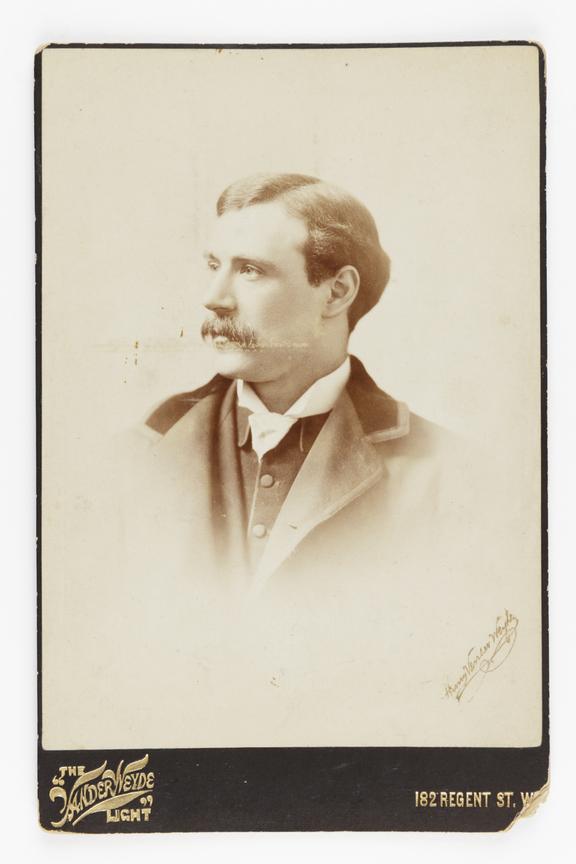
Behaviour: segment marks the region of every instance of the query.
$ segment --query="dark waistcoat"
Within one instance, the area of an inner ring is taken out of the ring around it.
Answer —
[[[237,405],[234,388],[230,388],[222,403],[218,449],[218,468],[220,497],[219,512],[222,533],[230,555],[237,561],[243,560],[248,575],[256,571],[278,516],[293,484],[328,415],[324,414],[304,418],[295,423],[282,440],[260,460],[252,448],[248,410]]]

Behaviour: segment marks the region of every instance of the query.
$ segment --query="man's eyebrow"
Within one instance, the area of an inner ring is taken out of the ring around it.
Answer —
[[[234,265],[245,264],[252,264],[263,269],[276,270],[277,268],[275,263],[266,259],[245,255],[247,256],[234,256],[231,260]],[[202,256],[207,259],[219,261],[220,260],[217,255],[210,251],[205,251]]]
[[[272,261],[252,256],[234,256],[231,261],[235,264],[252,264],[264,269],[275,270],[276,266]]]

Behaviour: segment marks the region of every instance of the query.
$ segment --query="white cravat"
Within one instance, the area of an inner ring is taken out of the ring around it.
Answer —
[[[350,375],[350,360],[348,356],[339,367],[327,375],[315,381],[284,414],[269,411],[248,382],[237,380],[237,394],[239,406],[250,410],[249,422],[251,430],[252,446],[260,462],[266,453],[275,448],[297,421],[304,417],[327,413],[332,409],[345,387]]]

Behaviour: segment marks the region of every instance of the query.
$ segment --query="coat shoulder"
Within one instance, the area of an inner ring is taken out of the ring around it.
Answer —
[[[383,456],[400,458],[402,462],[407,460],[410,464],[419,465],[425,464],[434,465],[441,471],[458,470],[457,466],[463,466],[475,460],[472,454],[473,448],[470,443],[453,431],[412,412],[406,407],[407,422],[405,433],[394,439],[375,446]]]
[[[408,455],[415,457],[426,457],[455,445],[456,435],[438,425],[410,411],[407,405],[379,388],[375,381],[371,378],[358,358],[352,357],[352,372],[349,384],[349,390],[367,440],[379,450],[383,449],[387,454]]]
[[[230,380],[218,375],[205,384],[194,390],[177,394],[170,397],[157,406],[147,418],[145,422],[146,427],[163,436],[190,410],[205,398],[215,394],[224,393],[230,384]]]
[[[424,456],[444,451],[449,452],[451,448],[458,445],[458,436],[449,430],[410,411],[409,415],[408,430],[406,437],[397,439],[397,446],[407,448],[414,456]]]

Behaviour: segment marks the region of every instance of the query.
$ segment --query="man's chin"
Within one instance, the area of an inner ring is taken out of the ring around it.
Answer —
[[[229,348],[225,351],[217,350],[213,351],[213,364],[216,372],[224,377],[231,378],[245,378],[250,376],[257,368],[256,352],[240,348],[234,349]]]

